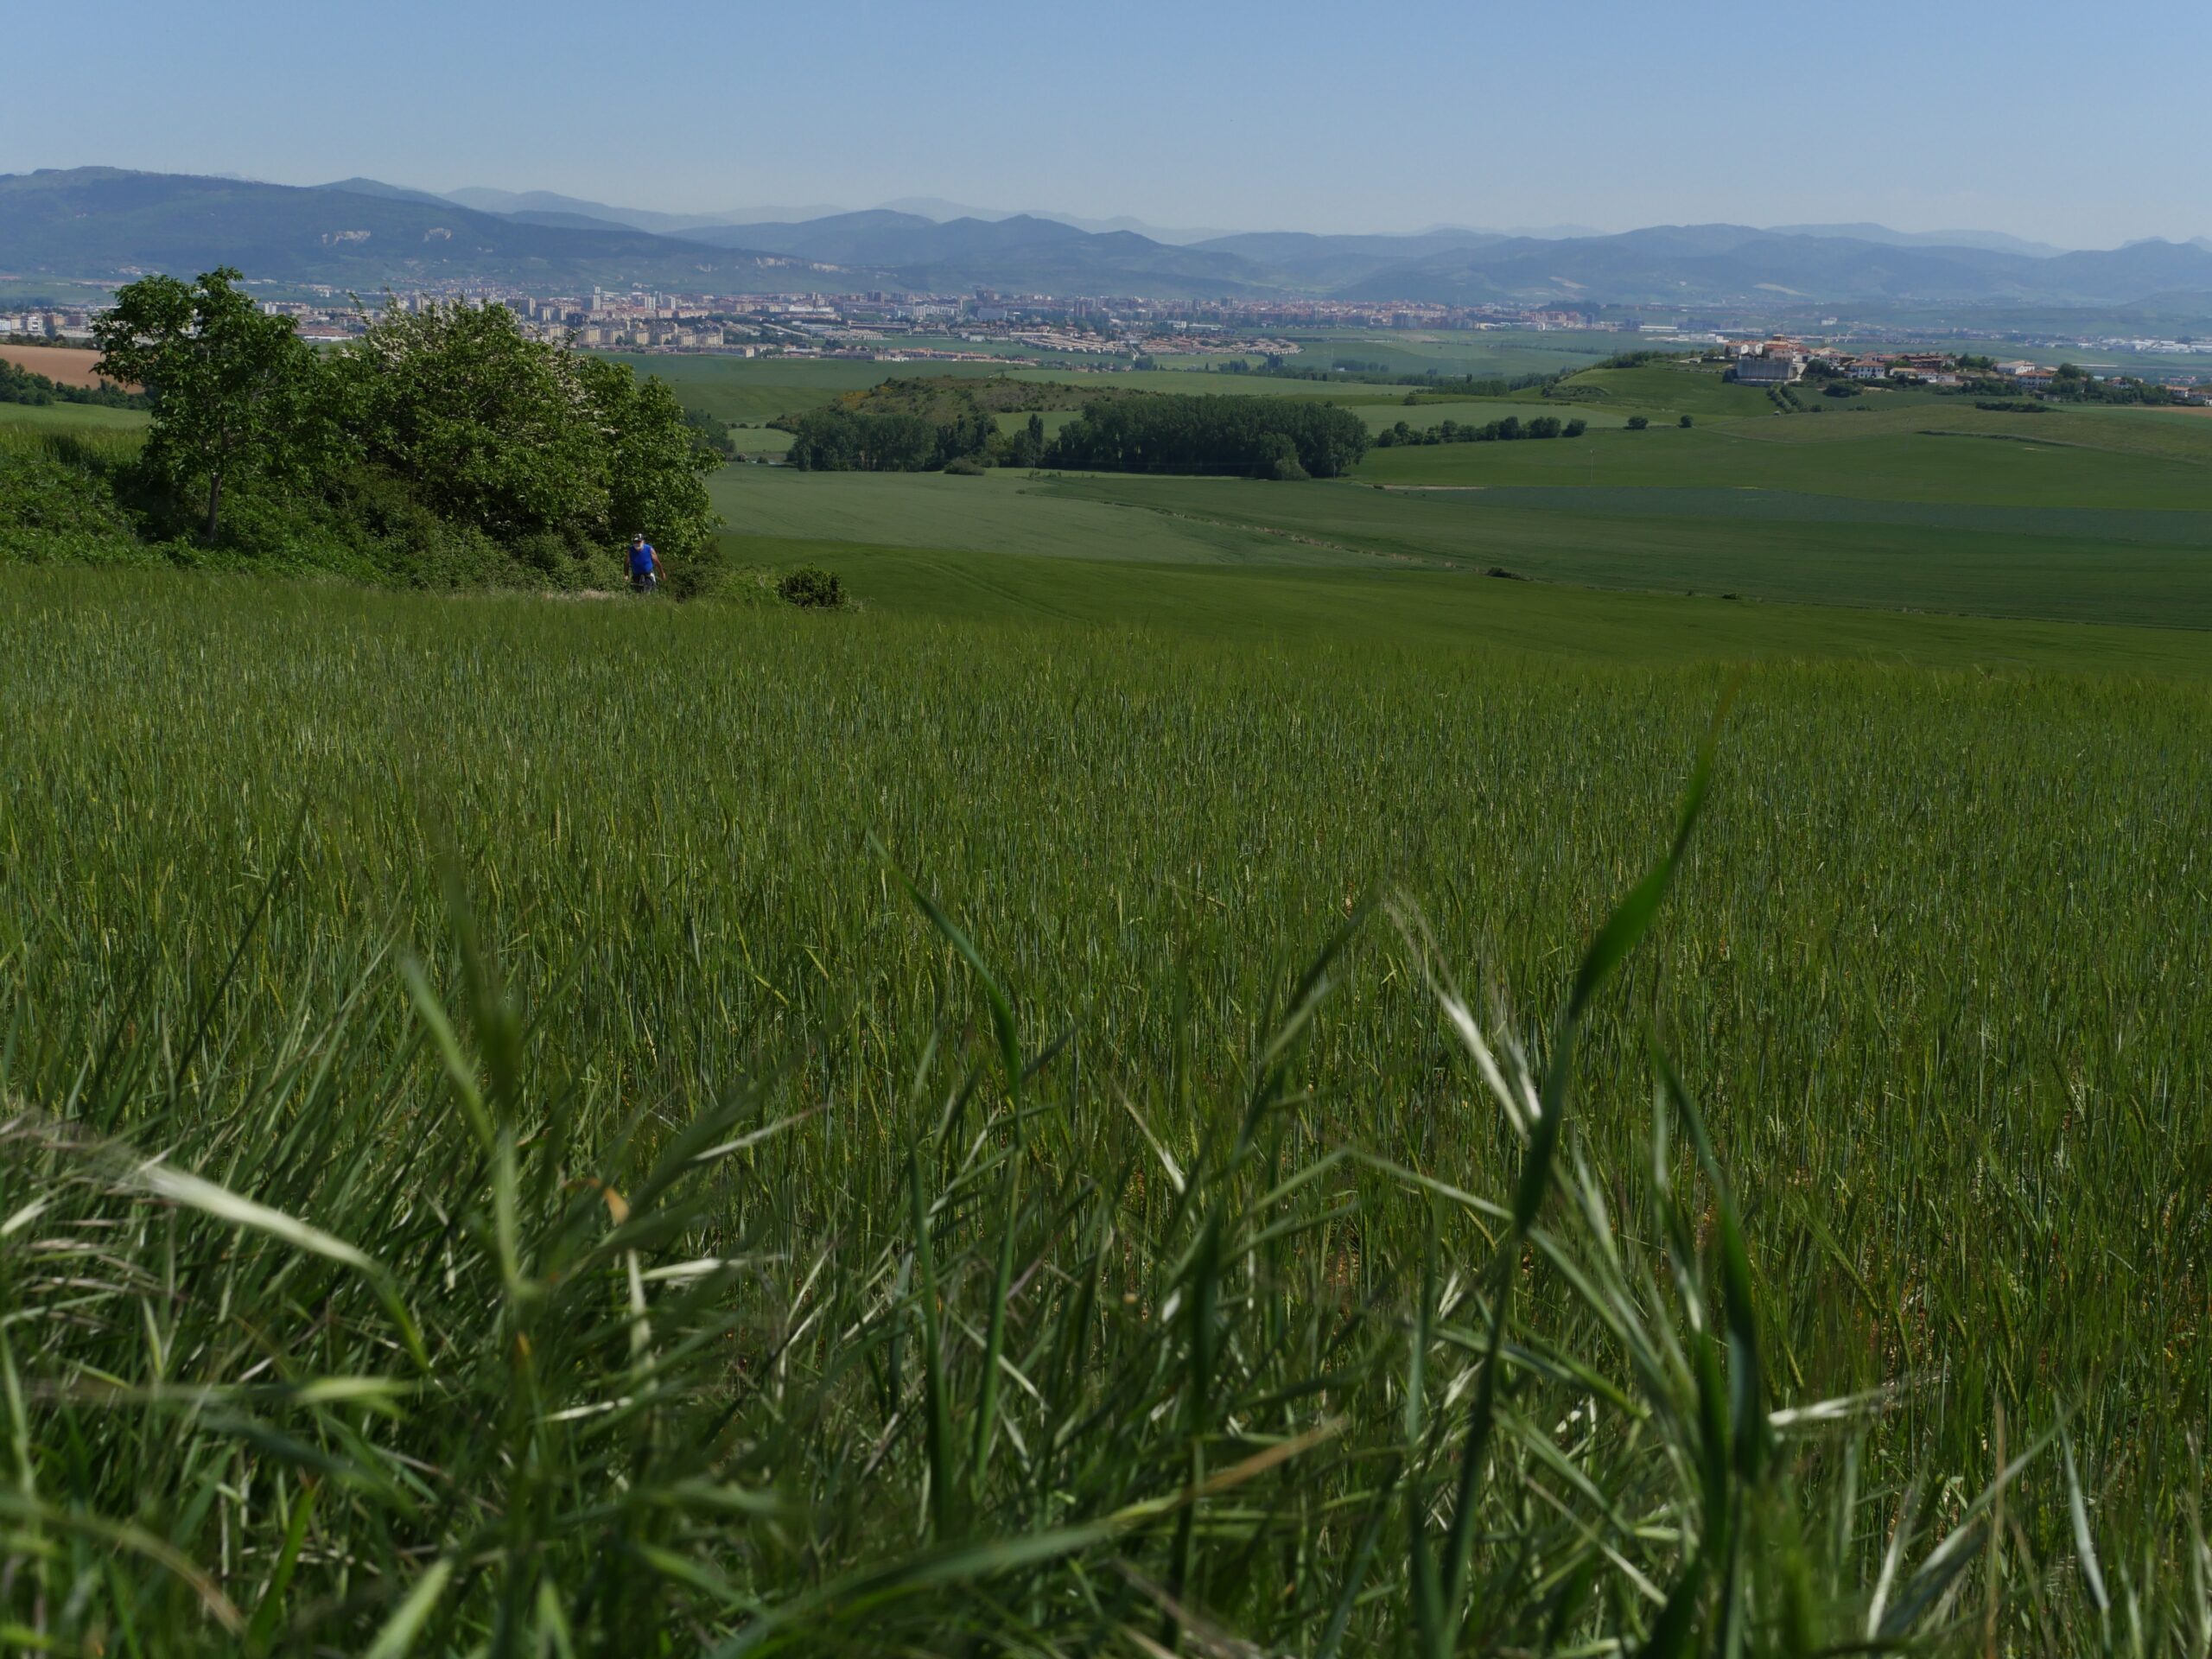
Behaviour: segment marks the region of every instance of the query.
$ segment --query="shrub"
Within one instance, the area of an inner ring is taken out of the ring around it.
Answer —
[[[1682,429],[1691,429],[1694,424],[1694,420],[1691,415],[1686,413],[1680,416],[1678,426]]]
[[[0,525],[42,531],[101,535],[128,535],[131,527],[105,484],[87,472],[56,460],[0,454]]]
[[[835,573],[808,565],[785,575],[778,585],[779,594],[789,603],[806,608],[836,608],[843,606],[845,596],[841,578]]]
[[[1646,429],[1649,425],[1648,417],[1639,415],[1629,417],[1626,423],[1628,429],[1639,431]]]
[[[946,463],[943,470],[947,474],[965,477],[980,477],[987,475],[987,468],[974,460],[964,456],[957,458]]]

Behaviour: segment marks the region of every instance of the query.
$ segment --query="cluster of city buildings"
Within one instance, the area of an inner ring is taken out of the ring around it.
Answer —
[[[1149,302],[1004,295],[985,289],[966,296],[903,296],[882,293],[743,296],[592,289],[587,296],[549,296],[497,287],[474,286],[462,289],[392,296],[380,302],[412,313],[452,300],[505,304],[538,337],[605,349],[712,353],[748,357],[765,353],[853,355],[957,359],[998,355],[961,347],[1011,344],[1042,352],[1127,358],[1158,353],[1289,355],[1300,349],[1291,340],[1236,331],[1224,320],[1161,315],[1168,308]],[[365,329],[374,313],[352,296],[319,294],[309,299],[264,302],[265,312],[292,316],[302,337],[315,341],[343,340]]]
[[[908,337],[955,335],[973,341],[1009,341],[1049,351],[1125,356],[1160,353],[1288,355],[1297,351],[1284,333],[1317,328],[1471,329],[1635,328],[1635,323],[1604,322],[1583,313],[1496,306],[1459,307],[1322,301],[1172,300],[1133,296],[1020,294],[981,288],[959,295],[900,295],[883,291],[754,296],[593,291],[589,295],[551,298],[493,289],[468,289],[470,298],[498,300],[548,334],[574,332],[579,344],[645,349],[753,351],[816,345],[889,346]],[[447,296],[408,296],[396,302],[414,307]],[[333,315],[318,321],[343,327]]]
[[[1172,300],[1131,296],[1014,294],[982,287],[963,294],[912,295],[879,291],[741,296],[595,289],[556,296],[501,285],[448,284],[428,291],[365,299],[334,287],[293,287],[262,302],[264,311],[292,317],[303,339],[323,344],[357,336],[385,304],[413,311],[455,299],[505,304],[536,336],[601,349],[865,358],[894,361],[995,359],[1020,351],[1128,361],[1162,354],[1291,357],[1300,350],[1289,334],[1321,330],[1567,330],[1637,334],[1662,344],[1725,349],[1743,384],[1786,386],[1817,363],[1859,381],[1911,380],[1939,387],[1963,384],[1954,359],[1919,351],[1866,352],[1864,343],[1882,334],[1846,324],[1835,332],[1860,348],[1791,339],[1731,338],[1726,321],[1689,315],[1653,321],[1649,308],[1611,314],[1565,308],[1286,298]],[[88,342],[97,307],[0,312],[0,339]],[[2212,356],[2212,340],[2047,340],[1993,335],[1990,340],[2032,347]],[[2024,392],[2048,387],[2049,370],[2024,361],[1999,370]],[[2167,374],[2167,382],[2212,379],[2206,375]]]
[[[1635,332],[1637,323],[1558,308],[1284,299],[1166,300],[1143,296],[1018,295],[984,288],[953,295],[904,295],[881,291],[738,296],[594,289],[587,293],[553,296],[501,285],[469,284],[365,299],[331,287],[294,288],[289,297],[264,301],[264,310],[293,317],[303,338],[321,342],[358,335],[385,303],[411,310],[453,299],[505,303],[536,334],[602,348],[732,353],[874,348],[894,352],[909,337],[955,335],[983,341],[1009,341],[1049,351],[1130,356],[1153,353],[1292,355],[1287,332],[1319,329],[1593,329]],[[0,334],[63,340],[88,337],[92,312],[70,310],[0,315]]]
[[[82,308],[28,310],[0,314],[0,339],[34,341],[64,342],[88,342],[92,336],[92,323],[98,311]]]
[[[2051,366],[2023,359],[1961,370],[1957,354],[1926,352],[1854,353],[1834,346],[1808,345],[1791,338],[1726,340],[1724,349],[1739,384],[1777,387],[1798,382],[1816,366],[1833,375],[1859,382],[1902,382],[1941,389],[1962,387],[1971,379],[1999,378],[2024,395],[2049,391],[2056,377]],[[2172,375],[2165,383],[2192,403],[2212,403],[2212,383]]]

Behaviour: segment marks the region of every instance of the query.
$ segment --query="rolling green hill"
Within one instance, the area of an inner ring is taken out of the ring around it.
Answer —
[[[982,378],[998,372],[994,365],[977,364],[906,365],[845,360],[771,358],[752,359],[710,355],[610,353],[617,360],[629,364],[639,375],[663,378],[683,404],[734,423],[752,425],[822,405],[847,392],[863,391],[890,378],[923,374]]]
[[[1020,552],[849,543],[730,533],[725,542],[734,558],[779,569],[821,563],[838,570],[863,607],[946,621],[1054,621],[1238,645],[1342,650],[1464,648],[1634,666],[1765,661],[1859,661],[1946,667],[2177,677],[2212,683],[2212,634],[2183,629],[1846,608],[1826,603],[1744,602],[1709,590],[1695,598],[1489,578],[1388,565],[1356,569],[1317,560],[1302,565],[1185,556],[1172,565],[1070,550],[1047,558]],[[1198,535],[1159,550],[1185,555],[1206,544]]]
[[[1395,485],[1469,488],[1537,484],[1761,489],[1931,502],[2199,511],[2212,508],[2212,467],[2198,457],[2212,442],[2212,423],[2193,428],[2171,416],[2164,425],[2087,416],[2069,429],[2060,416],[2010,416],[1968,410],[1933,419],[1915,410],[1898,422],[1860,422],[1853,415],[1795,416],[1694,428],[1656,427],[1642,433],[1594,431],[1578,442],[1438,446],[1372,451],[1361,465],[1361,478]]]
[[[1724,381],[1718,366],[1686,364],[1611,369],[1594,368],[1571,376],[1550,389],[1549,398],[1657,415],[1719,418],[1764,417],[1775,412],[1764,390]]]
[[[1662,484],[1425,490],[1100,475],[961,479],[936,474],[798,474],[754,468],[728,472],[715,484],[715,500],[739,538],[912,548],[1145,566],[1320,567],[1389,580],[1421,569],[1479,586],[1494,566],[1549,582],[1791,603],[2152,627],[2212,629],[2212,501],[2196,510],[2121,507],[2094,500],[2068,505],[2066,480],[2044,477],[2042,504],[1984,504],[1944,497],[1817,493],[1771,483],[1758,490],[1685,485],[1679,472]],[[1452,446],[1387,454],[1573,453],[1582,444],[1626,445],[1640,435],[1595,433],[1573,442]],[[1888,463],[1904,484],[1929,485],[1947,456],[1906,454]],[[2108,488],[2077,479],[2070,493],[2094,497]],[[1783,448],[1754,453],[1788,458],[1824,452]],[[1154,580],[1131,576],[1131,594]],[[2174,463],[2142,461],[2155,474]]]

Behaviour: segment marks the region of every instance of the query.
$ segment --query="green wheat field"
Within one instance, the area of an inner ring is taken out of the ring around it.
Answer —
[[[1348,481],[721,471],[722,575],[699,602],[416,594],[192,570],[9,565],[0,594],[0,1651],[84,1655],[1409,1656],[2205,1655],[2212,1647],[2202,1443],[2212,1416],[2212,421],[2120,410],[2024,416],[1914,402],[1792,415],[1713,377],[1637,368],[1578,375],[1582,439],[1378,448]],[[670,371],[696,406],[752,423],[873,384],[877,365],[721,362]],[[126,459],[137,423],[35,408],[0,418],[0,452]],[[1363,385],[1345,396],[1376,430],[1530,407]],[[817,614],[773,602],[769,578],[816,563],[841,572],[858,603]]]
[[[389,595],[223,577],[16,572],[0,591],[0,683],[12,729],[0,791],[6,1545],[21,1647],[67,1652],[1243,1653],[1974,1650],[2201,1652],[2208,1627],[2197,1502],[2212,1356],[2206,1353],[2209,705],[2202,680],[1822,664],[1626,666],[1491,649],[1200,639],[1033,621]],[[1702,814],[1669,862],[1712,733]]]

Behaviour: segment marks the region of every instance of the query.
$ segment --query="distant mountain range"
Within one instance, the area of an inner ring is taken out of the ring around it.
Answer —
[[[1550,299],[1562,304],[1580,299],[1624,304],[1870,303],[1971,306],[2056,305],[2106,306],[2183,293],[2212,296],[2212,251],[2191,245],[2149,240],[2117,250],[2034,255],[1980,248],[1876,242],[1853,237],[1779,232],[1723,225],[1655,227],[1611,236],[1551,242],[1514,238],[1468,251],[1447,251],[1389,266],[1337,289],[1347,298],[1424,300],[1459,303]]]
[[[983,286],[1010,292],[1185,297],[1330,296],[1358,300],[1544,305],[2065,307],[2150,306],[2159,313],[2212,315],[2212,242],[2140,241],[2113,251],[2067,251],[1990,232],[1896,232],[1875,225],[1656,226],[1618,234],[1541,234],[1450,226],[1408,235],[1142,232],[1121,221],[957,211],[957,204],[920,201],[856,213],[803,207],[701,215],[657,213],[556,194],[470,188],[443,196],[359,177],[308,188],[226,179],[83,168],[0,176],[0,276],[82,278],[236,264],[252,276],[371,288],[461,278],[562,291],[636,283],[689,291],[759,292],[872,289],[947,293]]]
[[[794,270],[791,257],[706,246],[625,227],[549,227],[365,180],[314,188],[88,167],[0,176],[0,270],[18,275],[89,279],[151,270],[195,272],[228,264],[255,277],[362,287],[476,278],[556,286],[639,281],[694,290],[762,291],[822,286],[831,276]]]
[[[1877,224],[1861,222],[1848,224],[1777,226],[1770,227],[1776,234],[1851,239],[1897,246],[1959,247],[2049,257],[2069,251],[2055,245],[2028,240],[2001,232],[1961,230],[1910,232],[1897,232]]]

